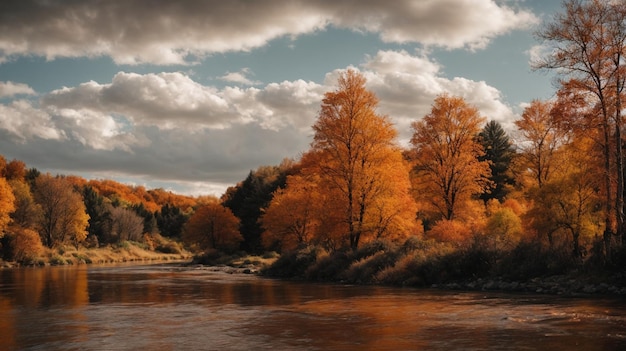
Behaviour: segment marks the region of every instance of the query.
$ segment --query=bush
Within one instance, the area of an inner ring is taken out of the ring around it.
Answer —
[[[393,267],[399,256],[398,250],[391,250],[387,251],[381,250],[375,253],[357,261],[353,262],[345,273],[341,275],[342,280],[352,283],[374,283],[376,274],[381,271],[389,267]]]
[[[553,275],[564,274],[576,268],[577,264],[569,250],[559,249],[544,249],[541,244],[536,242],[529,243],[521,243],[512,250],[504,254],[497,267],[495,267],[495,273],[511,280],[527,280],[533,278]]]
[[[302,249],[285,253],[269,267],[263,271],[264,274],[272,277],[295,278],[305,278],[307,270],[317,261],[320,256],[328,254],[322,248],[315,246],[308,246]]]
[[[167,254],[180,254],[182,251],[179,244],[175,242],[171,241],[163,243],[162,243],[156,246],[155,251]]]
[[[64,258],[57,254],[53,254],[49,261],[51,265],[65,265],[67,262]]]
[[[11,227],[9,232],[6,234],[8,245],[7,259],[10,260],[25,264],[32,264],[43,251],[43,246],[39,234],[33,230],[20,227]]]
[[[336,252],[318,257],[315,263],[308,268],[305,273],[305,278],[310,280],[319,281],[335,281],[339,280],[339,276],[349,267],[352,262],[348,254],[342,251],[336,251]]]

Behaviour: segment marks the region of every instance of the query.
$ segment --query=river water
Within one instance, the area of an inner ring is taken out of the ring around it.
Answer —
[[[536,295],[474,292],[449,292],[395,288],[277,281],[253,276],[165,264],[161,265],[81,266],[11,269],[0,270],[0,350],[423,350],[626,350],[626,301],[619,298],[564,298]]]

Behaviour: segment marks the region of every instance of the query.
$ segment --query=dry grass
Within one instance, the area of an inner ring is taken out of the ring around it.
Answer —
[[[37,265],[61,265],[84,264],[100,264],[111,263],[151,261],[166,261],[189,260],[193,257],[189,252],[183,251],[177,254],[164,253],[152,251],[143,244],[134,242],[125,241],[115,245],[97,248],[90,248],[67,246],[63,246],[51,249],[45,249],[43,253],[34,259],[30,264]]]

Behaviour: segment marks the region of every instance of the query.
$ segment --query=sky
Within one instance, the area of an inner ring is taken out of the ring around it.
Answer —
[[[500,122],[515,141],[514,122],[532,99],[551,99],[555,90],[551,73],[533,71],[529,62],[546,49],[533,35],[561,9],[559,0],[273,0],[261,1],[241,0],[189,1],[3,0],[0,4],[0,153],[8,160],[17,159],[45,173],[78,175],[90,179],[111,179],[128,184],[169,190],[181,194],[219,196],[261,165],[277,165],[285,158],[297,158],[310,147],[314,125],[324,93],[336,90],[337,77],[347,69],[356,69],[367,78],[367,87],[380,99],[377,112],[390,118],[399,132],[398,143],[405,148],[412,134],[411,123],[429,113],[434,98],[443,93],[462,97],[488,119]]]

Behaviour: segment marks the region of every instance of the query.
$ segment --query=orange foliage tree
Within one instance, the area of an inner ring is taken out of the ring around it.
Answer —
[[[548,23],[537,33],[539,38],[552,47],[550,53],[533,64],[536,68],[557,70],[562,87],[584,94],[589,103],[595,110],[597,116],[586,127],[601,136],[603,167],[603,176],[605,219],[604,243],[606,256],[610,256],[613,236],[620,242],[625,231],[624,196],[624,160],[622,131],[624,127],[622,102],[626,80],[626,72],[624,68],[624,58],[626,54],[626,4],[622,1],[592,0],[585,1],[575,0],[568,0],[563,2],[564,12],[555,14],[553,21]]]
[[[19,262],[24,262],[32,260],[38,256],[42,252],[43,248],[39,234],[34,230],[17,226],[11,226],[8,234],[10,251],[11,251],[10,258]]]
[[[51,248],[56,245],[65,243],[69,241],[77,245],[85,239],[87,234],[87,228],[89,217],[86,212],[82,197],[73,187],[71,183],[60,177],[54,177],[48,174],[42,174],[36,180],[36,186],[35,197],[42,209],[42,217],[40,223],[41,233],[44,244]]]
[[[590,139],[581,137],[566,145],[562,146],[561,157],[568,161],[541,187],[530,188],[529,196],[533,201],[533,206],[525,217],[537,233],[548,238],[549,243],[552,247],[568,245],[574,257],[580,258],[584,251],[583,244],[587,243],[597,234],[601,232],[603,226],[600,193],[596,190],[601,188],[601,178],[596,176],[598,172],[594,154],[591,150],[593,144]]]
[[[14,224],[26,228],[35,229],[40,220],[41,214],[41,208],[34,200],[30,187],[27,182],[13,179],[9,183],[13,191],[15,198],[15,210],[11,215]]]
[[[264,247],[270,248],[279,245],[284,250],[296,249],[300,245],[306,245],[311,243],[318,233],[322,208],[321,194],[318,188],[319,181],[309,180],[299,175],[288,176],[286,188],[280,188],[274,192],[273,197],[268,207],[261,216],[261,224],[264,229],[262,239]]]
[[[562,166],[562,159],[558,155],[559,147],[568,141],[569,134],[560,121],[553,112],[553,103],[539,100],[533,100],[529,106],[524,109],[521,120],[514,121],[525,141],[521,145],[521,149],[520,156],[523,161],[521,166],[532,174],[533,182],[536,186],[541,187],[545,182],[549,181],[553,172],[557,172],[559,167]],[[532,186],[532,184],[527,184],[527,186]]]
[[[15,159],[6,164],[5,173],[5,177],[9,180],[24,180],[26,173],[26,166],[24,162],[19,160],[15,160]]]
[[[229,251],[236,250],[243,239],[239,231],[239,219],[227,208],[218,203],[211,203],[203,206],[197,209],[184,226],[182,237],[185,242],[196,247],[201,250],[213,249]]]
[[[11,220],[10,214],[15,210],[15,204],[14,206],[15,198],[12,189],[4,177],[0,177],[0,239],[4,234],[5,230],[7,229],[8,225]]]
[[[488,162],[478,160],[485,153],[477,137],[486,118],[480,116],[477,109],[469,105],[460,97],[454,97],[444,94],[435,99],[431,112],[421,120],[413,123],[414,132],[411,142],[414,148],[410,155],[414,162],[415,186],[419,202],[425,203],[426,210],[432,213],[435,220],[442,218],[447,220],[461,219],[463,212],[471,210],[473,197],[481,193],[489,184],[490,169]]]
[[[303,156],[303,168],[301,173],[305,176],[314,175],[319,177],[319,187],[324,202],[321,207],[338,209],[339,221],[333,223],[331,232],[342,236],[342,238],[333,238],[334,242],[345,242],[351,249],[356,249],[363,238],[370,240],[376,237],[386,237],[390,235],[407,235],[413,229],[400,226],[414,225],[415,207],[414,201],[407,196],[410,188],[410,184],[400,150],[395,143],[396,132],[388,118],[377,114],[375,110],[378,103],[376,96],[365,88],[366,79],[363,75],[353,70],[348,70],[339,77],[337,90],[325,94],[318,119],[313,127],[315,132],[311,150]],[[406,211],[394,212],[399,207],[404,207]],[[396,224],[393,228],[387,224],[392,222]],[[403,216],[411,219],[399,220]]]

